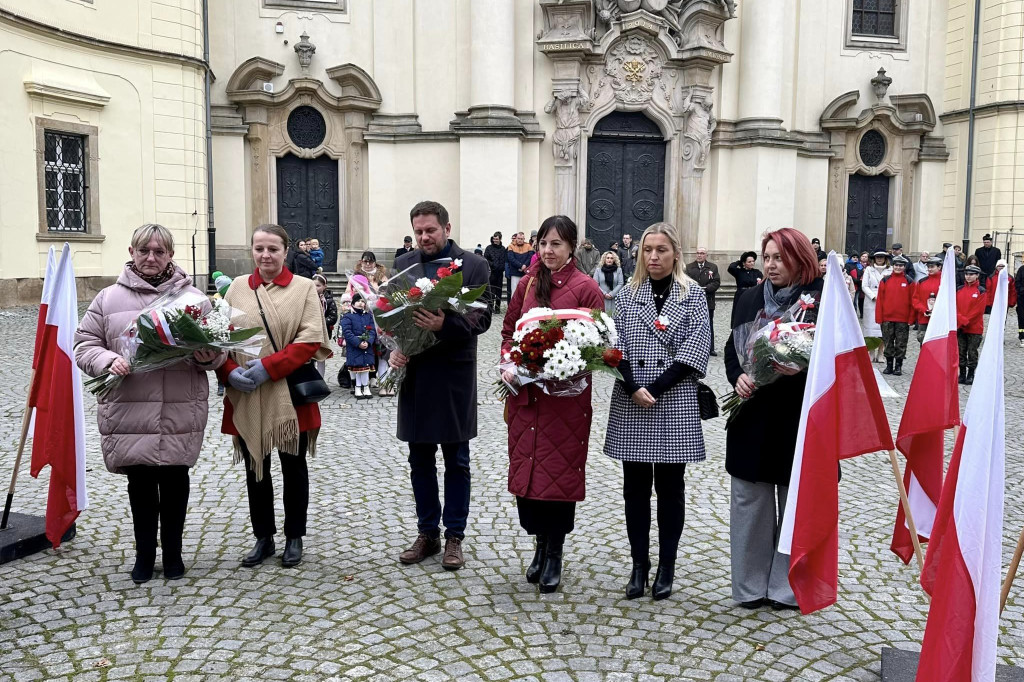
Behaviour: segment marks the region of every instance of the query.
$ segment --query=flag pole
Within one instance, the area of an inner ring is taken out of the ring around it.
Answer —
[[[1009,566],[1007,575],[1002,587],[1000,602],[1000,615],[1004,609],[1010,589],[1017,573],[1018,568],[1024,553],[1024,529],[1022,529],[1013,557]]]
[[[16,483],[31,421],[31,408],[29,404],[31,399],[31,389],[26,397],[21,434],[18,448],[11,479],[3,510],[2,519],[0,519],[0,531],[7,528],[9,516],[11,510]],[[31,388],[34,384],[36,370],[33,369],[29,385]]]
[[[924,560],[921,545],[911,511],[907,492],[901,475],[895,450],[889,450],[889,455],[894,477],[896,481],[909,532],[911,536],[919,568],[923,571]]]

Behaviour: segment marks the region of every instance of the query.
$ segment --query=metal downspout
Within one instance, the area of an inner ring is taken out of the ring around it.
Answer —
[[[962,246],[964,254],[969,253],[970,235],[970,225],[973,183],[973,155],[975,123],[976,88],[977,80],[979,43],[979,36],[981,21],[981,0],[975,0],[973,35],[972,62],[968,124],[967,163],[966,178],[965,207]]]
[[[205,78],[205,110],[206,144],[207,193],[208,235],[208,275],[216,270],[216,235],[214,215],[213,157],[211,102],[211,78],[209,24],[209,0],[202,0],[203,18],[204,60],[206,65]],[[215,290],[213,277],[208,277],[207,291],[212,294]]]

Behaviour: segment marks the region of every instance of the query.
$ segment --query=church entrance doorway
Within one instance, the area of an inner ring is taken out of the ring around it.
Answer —
[[[312,159],[303,159],[291,154],[287,154],[277,160],[277,209],[278,223],[286,229],[292,242],[307,238],[317,238],[324,255],[323,268],[326,273],[336,271],[339,233],[339,206],[338,162],[325,155]]]
[[[664,220],[666,142],[657,125],[640,112],[614,112],[599,121],[588,144],[586,223],[585,234],[603,254],[613,242],[621,243],[623,234],[631,234],[636,241],[648,225]]]
[[[889,177],[884,175],[869,176],[857,173],[849,177],[846,237],[845,241],[847,253],[874,252],[878,250],[886,250],[889,203]]]

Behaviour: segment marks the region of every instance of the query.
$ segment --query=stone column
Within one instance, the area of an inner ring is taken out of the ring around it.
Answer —
[[[268,148],[270,137],[266,107],[258,106],[247,106],[245,110],[245,123],[249,126],[246,138],[249,142],[251,165],[251,223],[253,227],[270,222],[270,156]]]
[[[515,34],[515,11],[514,0],[473,0],[470,7],[470,67],[471,71],[470,88],[470,111],[479,107],[500,107],[514,114]]]
[[[783,118],[782,98],[785,24],[788,15],[772,3],[758,2],[745,2],[740,7],[741,30],[740,75],[738,109],[739,119],[777,119],[780,125]]]

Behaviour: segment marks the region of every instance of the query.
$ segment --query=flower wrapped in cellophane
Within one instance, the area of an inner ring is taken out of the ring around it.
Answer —
[[[408,357],[420,354],[440,342],[434,333],[416,325],[414,315],[417,310],[424,310],[470,316],[486,314],[488,305],[480,299],[488,289],[486,283],[473,289],[463,286],[462,259],[443,258],[427,263],[418,263],[396,274],[380,287],[372,310],[375,322],[380,331],[379,338],[382,345],[389,350],[395,350]],[[398,388],[406,374],[406,367],[389,370],[384,377],[377,377],[381,388],[388,391]],[[436,267],[436,274],[431,274]]]
[[[623,377],[617,368],[623,357],[621,351],[615,348],[617,337],[614,320],[602,310],[554,309],[538,307],[530,310],[517,321],[513,337],[513,345],[499,364],[499,378],[496,382],[496,395],[502,399],[517,393],[525,385],[534,384],[545,393],[554,396],[569,397],[581,394],[589,386],[587,374],[595,371],[607,373],[618,379]]]
[[[762,313],[753,321],[736,327],[733,331],[733,340],[738,359],[744,371],[757,388],[773,383],[782,375],[778,369],[802,371],[808,367],[814,339],[815,325],[804,321],[809,311],[815,308],[816,300],[811,294],[804,294],[795,304],[777,317],[768,318]],[[746,401],[734,390],[724,397],[722,411],[727,418],[726,427],[730,424]]]
[[[258,357],[265,337],[263,327],[239,328],[234,322],[245,313],[230,307],[222,298],[212,301],[204,295],[184,288],[178,288],[164,294],[140,312],[118,337],[116,347],[112,349],[128,361],[133,375],[163,368],[191,357],[195,351],[237,352]],[[121,383],[125,377],[107,371],[84,383],[94,395],[104,396]]]

